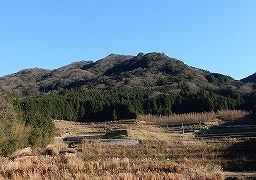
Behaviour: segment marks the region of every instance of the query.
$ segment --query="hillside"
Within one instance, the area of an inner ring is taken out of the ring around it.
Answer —
[[[256,83],[256,73],[253,74],[245,78],[241,79],[242,82],[247,83]]]
[[[89,61],[84,61],[76,62],[58,69],[53,70],[37,69],[39,68],[23,70],[14,74],[5,76],[0,79],[1,88],[6,91],[15,94],[29,95],[30,94],[46,93],[58,91],[65,89],[70,89],[83,88],[88,89],[92,88],[103,89],[123,87],[132,87],[167,88],[178,92],[181,90],[185,90],[191,92],[197,92],[203,89],[215,91],[231,91],[235,93],[249,93],[254,90],[249,86],[245,86],[240,82],[235,80],[231,77],[198,69],[187,65],[183,62],[174,58],[171,58],[164,54],[160,53],[150,53],[146,54],[140,53],[136,56],[132,56],[112,54],[95,62]]]

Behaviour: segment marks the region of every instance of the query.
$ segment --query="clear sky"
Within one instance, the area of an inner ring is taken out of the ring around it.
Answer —
[[[38,67],[45,68],[56,68],[78,60],[96,60],[106,56],[111,53],[136,55],[140,52],[145,52],[157,51],[182,60],[189,65],[212,71],[226,74],[238,79],[256,72],[256,0],[250,0],[35,0],[0,0],[0,76],[15,72],[24,68]]]

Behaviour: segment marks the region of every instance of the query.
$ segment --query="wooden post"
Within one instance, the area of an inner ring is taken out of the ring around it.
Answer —
[[[202,129],[201,124],[201,120],[199,123],[199,129],[201,136],[202,134],[202,130],[201,132]]]
[[[106,122],[106,120],[104,124],[105,134],[107,133]]]

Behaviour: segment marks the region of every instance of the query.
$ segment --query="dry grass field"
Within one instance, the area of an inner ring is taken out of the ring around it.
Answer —
[[[145,179],[152,180],[187,180],[220,180],[225,178],[225,174],[231,174],[223,171],[234,171],[249,170],[254,167],[256,154],[255,151],[256,145],[254,137],[239,137],[233,138],[227,137],[217,138],[198,138],[194,133],[172,132],[171,127],[180,128],[180,123],[188,123],[202,121],[207,126],[224,124],[228,122],[239,122],[244,119],[248,118],[248,113],[241,111],[226,111],[224,112],[199,114],[176,115],[165,117],[150,116],[140,116],[137,120],[120,122],[97,123],[82,123],[58,120],[54,121],[56,128],[56,136],[59,139],[53,144],[41,149],[34,149],[28,148],[24,150],[20,150],[9,157],[5,157],[0,158],[0,179],[64,179],[94,179],[141,180]],[[126,129],[128,133],[127,139],[138,140],[139,143],[133,144],[121,144],[106,143],[106,141],[98,139],[85,140],[74,148],[69,148],[67,144],[59,142],[61,138],[71,135],[77,135],[89,133],[105,132],[106,129]]]
[[[198,113],[182,114],[166,116],[143,115],[140,115],[137,119],[138,121],[142,121],[147,123],[150,124],[160,124],[165,125],[172,124],[191,123],[197,123],[202,122],[200,123],[216,124],[220,124],[226,122],[230,122],[235,121],[242,118],[245,118],[249,113],[245,111],[237,110],[227,110],[223,111],[213,112],[202,113]]]
[[[223,179],[222,170],[220,166],[214,163],[202,163],[197,160],[190,160],[178,152],[177,151],[175,156],[172,149],[177,145],[168,143],[165,141],[143,141],[139,144],[135,146],[110,146],[105,144],[100,141],[91,141],[82,143],[77,147],[78,151],[76,154],[66,153],[67,145],[64,144],[52,145],[44,149],[36,149],[32,151],[8,158],[1,158],[0,179],[121,179],[125,180],[140,179],[207,179]],[[172,157],[177,156],[177,152],[180,160],[174,159]]]

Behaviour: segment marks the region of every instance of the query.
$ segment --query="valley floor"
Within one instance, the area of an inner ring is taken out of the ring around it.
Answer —
[[[38,148],[32,149],[28,148],[17,152],[7,158],[0,158],[0,179],[111,179],[133,180],[142,179],[167,180],[171,179],[178,180],[190,179],[198,180],[202,179],[215,180],[229,178],[251,178],[255,177],[255,173],[247,173],[255,170],[256,156],[255,149],[256,145],[255,141],[256,137],[237,136],[237,126],[245,132],[249,132],[254,131],[254,124],[246,125],[243,120],[249,114],[242,112],[224,112],[217,114],[202,114],[184,115],[177,117],[178,121],[173,120],[168,124],[162,120],[174,117],[151,117],[150,121],[145,117],[136,120],[102,123],[82,123],[69,121],[55,120],[56,132],[56,136],[55,143],[43,149]],[[127,131],[128,136],[121,139],[114,137],[107,139],[84,139],[78,144],[72,144],[62,143],[63,137],[87,135],[94,136],[121,129]],[[213,137],[210,135],[218,133],[221,134],[228,131],[234,132],[236,136],[228,137]],[[198,129],[209,136],[200,136]]]

